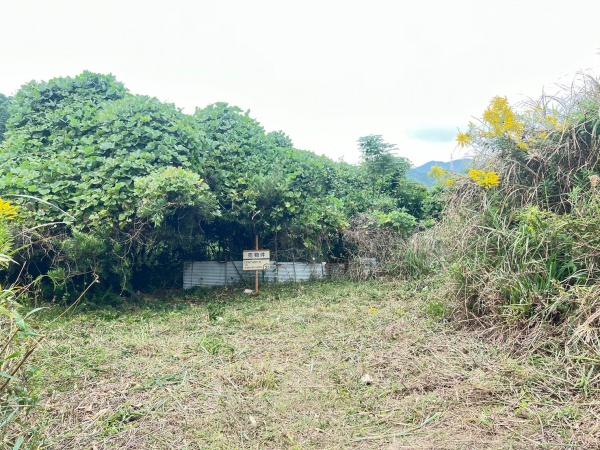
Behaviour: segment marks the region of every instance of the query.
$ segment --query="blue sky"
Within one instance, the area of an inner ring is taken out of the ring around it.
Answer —
[[[0,92],[12,95],[24,82],[74,74],[87,70],[114,74],[133,91],[175,103],[187,112],[217,101],[225,101],[249,110],[269,130],[283,129],[291,136],[296,146],[350,162],[358,161],[357,138],[367,134],[382,134],[387,141],[397,144],[400,154],[419,164],[431,159],[446,160],[459,156],[451,136],[484,110],[493,95],[507,95],[511,103],[557,89],[556,83],[569,83],[580,69],[600,75],[600,32],[596,21],[600,14],[600,2],[582,0],[531,2],[518,1],[488,2],[466,0],[405,2],[397,1],[307,0],[294,2],[277,0],[232,1],[84,0],[23,0],[0,2],[0,56]]]

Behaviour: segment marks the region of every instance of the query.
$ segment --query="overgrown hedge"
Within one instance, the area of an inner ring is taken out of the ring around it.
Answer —
[[[347,254],[341,235],[356,215],[369,214],[380,227],[398,228],[427,218],[427,189],[406,180],[407,161],[391,154],[392,147],[379,136],[367,136],[360,141],[365,161],[357,167],[293,148],[291,139],[282,132],[268,132],[246,112],[220,102],[187,115],[175,107],[152,98],[132,94],[112,76],[86,72],[78,76],[26,84],[8,103],[8,117],[3,141],[0,145],[0,195],[20,205],[22,218],[33,226],[44,224],[44,237],[20,261],[27,262],[31,275],[48,274],[44,291],[61,298],[72,282],[76,292],[99,276],[102,285],[120,292],[131,292],[137,289],[176,285],[183,259],[235,259],[259,234],[262,242],[277,254],[298,259],[336,259]]]

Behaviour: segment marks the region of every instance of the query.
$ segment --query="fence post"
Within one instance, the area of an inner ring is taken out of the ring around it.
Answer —
[[[255,293],[258,294],[259,292],[259,272],[257,269],[255,272]],[[259,246],[258,235],[255,235],[255,250],[259,251]]]

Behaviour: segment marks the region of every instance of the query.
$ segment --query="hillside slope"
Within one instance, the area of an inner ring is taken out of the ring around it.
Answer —
[[[436,182],[428,175],[432,167],[438,166],[448,171],[458,173],[465,173],[472,163],[472,159],[468,158],[464,158],[448,162],[438,161],[430,161],[420,166],[412,168],[409,171],[407,177],[412,180],[423,184],[427,186],[433,186]]]

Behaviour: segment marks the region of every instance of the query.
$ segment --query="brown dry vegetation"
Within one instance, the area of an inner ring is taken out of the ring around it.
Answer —
[[[468,328],[458,329],[445,320],[448,309],[429,286],[441,284],[430,280],[410,283],[396,281],[344,282],[268,288],[258,299],[220,291],[156,298],[118,309],[83,310],[53,322],[58,311],[39,318],[49,337],[32,363],[40,369],[33,381],[42,400],[26,419],[33,432],[26,444],[50,448],[190,449],[203,448],[469,448],[598,448],[600,444],[600,402],[596,393],[570,383],[560,363],[543,357],[512,354]]]

